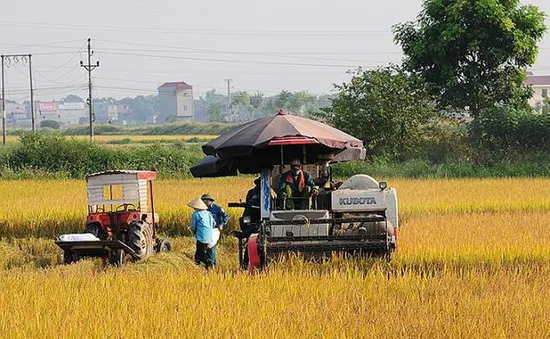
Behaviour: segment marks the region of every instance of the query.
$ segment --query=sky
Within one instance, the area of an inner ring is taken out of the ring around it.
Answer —
[[[294,91],[305,90],[313,94],[331,93],[334,83],[341,83],[350,79],[349,71],[361,66],[366,68],[400,62],[402,56],[400,48],[394,44],[391,28],[394,24],[415,19],[421,8],[421,0],[341,0],[337,1],[317,0],[281,0],[268,2],[253,0],[228,1],[224,0],[195,1],[175,0],[146,1],[142,0],[96,0],[92,1],[70,0],[3,0],[0,12],[0,54],[32,54],[32,63],[35,100],[46,101],[62,98],[71,93],[87,98],[87,73],[79,64],[80,60],[87,62],[86,44],[88,37],[92,39],[93,63],[99,60],[101,66],[93,71],[94,97],[122,97],[156,94],[158,86],[167,81],[184,81],[193,85],[196,98],[211,89],[227,93],[226,79],[231,79],[231,91],[256,91],[272,96],[284,89]],[[28,66],[21,61],[6,68],[6,98],[17,101],[28,100]],[[539,58],[532,70],[536,74],[550,74],[550,34],[541,42]],[[550,15],[550,0],[523,0],[525,4],[534,4]]]

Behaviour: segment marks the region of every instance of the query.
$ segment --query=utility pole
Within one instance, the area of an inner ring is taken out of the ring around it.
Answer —
[[[1,82],[2,90],[1,88],[2,104],[2,125],[3,135],[2,142],[4,148],[6,144],[6,118],[5,99],[5,95],[4,74],[4,55],[1,55]]]
[[[31,59],[32,55],[30,54],[28,55],[29,61],[29,73],[30,93],[30,103],[31,117],[32,131],[34,132],[36,127],[35,126],[35,122],[34,103],[33,89],[32,72],[32,66]]]
[[[89,108],[89,123],[90,143],[94,143],[94,139],[93,122],[95,121],[95,117],[93,113],[92,85],[92,79],[91,75],[93,70],[99,66],[99,61],[93,65],[91,63],[91,59],[93,52],[91,49],[91,38],[88,38],[88,64],[84,65],[83,61],[80,61],[80,66],[85,68],[88,72],[88,87],[89,95],[87,101]]]
[[[228,99],[227,106],[227,113],[228,118],[232,119],[231,108],[231,85],[230,85],[233,80],[230,78],[226,78],[228,79],[223,80],[227,82],[227,95]]]
[[[31,54],[12,54],[8,55],[1,55],[1,68],[2,100],[2,121],[3,133],[2,137],[3,147],[6,143],[6,123],[7,117],[6,118],[5,96],[5,64],[7,60],[7,67],[9,68],[11,63],[16,64],[20,62],[24,63],[28,62],[29,64],[30,93],[31,97],[30,102],[30,106],[32,122],[32,130],[35,131],[34,116],[33,90],[32,79],[32,75]]]

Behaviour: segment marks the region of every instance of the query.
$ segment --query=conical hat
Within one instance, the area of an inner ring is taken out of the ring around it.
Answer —
[[[203,210],[207,210],[208,209],[207,205],[200,199],[198,198],[189,202],[187,205],[188,206],[195,209]]]

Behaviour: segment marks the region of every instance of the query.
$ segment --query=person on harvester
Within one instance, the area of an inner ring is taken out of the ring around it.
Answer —
[[[215,226],[219,231],[221,233],[224,227],[228,224],[229,220],[229,216],[222,207],[215,203],[215,199],[209,194],[203,194],[200,199],[205,203],[208,208],[208,211],[213,215],[215,222]],[[212,247],[210,249],[209,254],[209,258],[213,265],[217,265],[217,243]]]
[[[278,192],[281,197],[286,197],[288,200],[285,206],[290,209],[296,209],[303,210],[309,208],[309,197],[312,195],[317,195],[318,191],[312,178],[308,173],[302,170],[300,161],[298,158],[294,158],[290,164],[290,170],[282,174],[279,181]]]

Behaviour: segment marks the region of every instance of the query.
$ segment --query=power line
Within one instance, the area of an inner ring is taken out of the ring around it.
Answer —
[[[213,69],[210,68],[206,70],[199,70],[195,69],[191,70],[182,70],[176,69],[163,71],[161,70],[149,71],[141,69],[140,74],[162,75],[167,74],[173,75],[174,74],[229,74],[237,76],[276,76],[299,75],[306,75],[310,76],[323,75],[331,75],[346,74],[340,71],[334,71],[330,72],[326,71],[313,71],[309,72],[301,71],[293,71],[267,72],[263,71],[259,72],[240,71]],[[110,67],[106,67],[103,69],[108,70],[112,74],[125,74],[129,73],[135,75],[135,70],[128,68]]]
[[[62,89],[85,89],[88,87],[87,86],[83,84],[84,85],[64,86],[59,86],[41,87],[33,88],[34,92],[37,92],[54,91]],[[11,88],[13,89],[9,89],[9,93],[7,97],[12,94],[24,93],[28,93],[30,89],[26,88],[27,89],[19,88],[15,89]],[[5,88],[8,88],[7,84]]]
[[[142,54],[133,53],[115,52],[104,53],[107,54],[114,55],[133,56],[151,58],[176,59],[174,60],[187,60],[204,61],[213,62],[236,63],[254,64],[271,65],[298,66],[313,67],[319,67],[342,68],[355,68],[359,65],[346,65],[324,64],[302,63],[280,62],[257,61],[243,60],[218,59],[212,58],[185,57],[181,56],[164,55]]]
[[[124,48],[124,52],[161,53],[175,53],[208,54],[239,55],[254,56],[269,57],[273,58],[296,59],[301,60],[305,59],[310,60],[331,61],[342,62],[363,62],[366,60],[348,59],[326,58],[311,56],[304,56],[277,54],[245,52],[218,51],[214,50],[205,50],[201,51],[197,50],[184,51],[170,50],[155,50],[133,49]],[[117,52],[121,50],[120,48],[116,49],[112,48],[102,48],[102,51],[113,52]],[[385,62],[384,61],[377,61],[369,61],[372,62]]]
[[[53,79],[48,79],[50,78],[45,77],[40,73],[42,72],[38,72],[42,78],[46,80],[47,81],[53,82],[57,82],[58,84],[58,80],[65,78],[68,75],[78,68],[79,66],[80,65],[76,64],[70,70],[66,72],[62,75],[58,77]]]
[[[54,72],[59,70],[70,64],[71,62],[79,56],[81,56],[82,50],[84,48],[84,44],[81,49],[72,55],[67,61],[62,64],[58,66],[55,66],[45,70],[41,70],[41,72],[49,73],[50,72]]]
[[[97,39],[97,41],[112,43],[118,45],[123,44],[128,45],[148,47],[155,47],[168,49],[171,51],[175,50],[177,51],[200,52],[225,53],[234,54],[269,55],[376,55],[395,54],[399,54],[402,52],[395,51],[379,52],[375,51],[365,52],[337,52],[333,51],[329,52],[295,52],[287,51],[283,52],[279,51],[278,52],[262,51],[263,52],[239,51],[215,50],[184,47],[178,47],[167,45],[150,44],[104,39]]]
[[[164,47],[167,49],[136,49],[124,48],[125,52],[176,53],[205,54],[243,55],[250,56],[257,56],[275,58],[298,59],[345,62],[365,62],[365,60],[351,59],[333,58],[317,57],[316,55],[369,55],[400,55],[403,53],[394,51],[390,52],[355,53],[328,53],[328,54],[317,52],[313,53],[271,52],[258,52],[236,51],[204,49],[188,48],[177,48],[166,46],[156,45],[136,44],[140,46],[157,47]],[[103,47],[102,51],[120,51],[120,48],[116,48]],[[110,43],[125,44],[124,42],[117,42],[110,40],[99,40],[102,41],[106,41]],[[368,60],[371,62],[385,62],[388,60]],[[131,43],[125,43],[129,45],[135,45]]]
[[[312,30],[308,31],[300,30],[243,30],[215,29],[170,29],[148,28],[139,28],[124,26],[112,26],[104,25],[100,26],[86,25],[60,24],[29,22],[17,22],[3,21],[0,26],[17,27],[30,27],[52,29],[66,29],[68,28],[91,29],[103,31],[129,32],[139,33],[162,34],[195,35],[241,35],[264,36],[278,35],[287,36],[331,36],[354,35],[393,35],[392,31],[370,30],[343,30],[339,31],[329,30]]]
[[[81,39],[73,39],[71,40],[54,41],[52,42],[42,43],[42,45],[50,46],[62,44],[66,43],[77,42],[81,42]],[[11,44],[13,45],[17,45],[23,47],[30,47],[35,45],[21,44]],[[0,43],[0,44],[4,44],[5,43]]]

